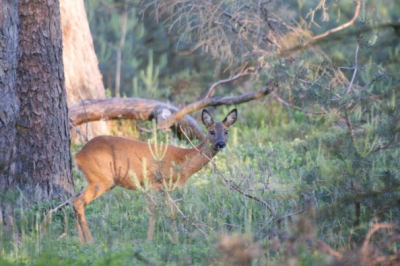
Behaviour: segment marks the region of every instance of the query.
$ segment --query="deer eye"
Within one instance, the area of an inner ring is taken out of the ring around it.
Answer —
[[[210,135],[215,135],[215,131],[212,130],[210,131],[209,132]]]
[[[225,130],[224,134],[227,135],[228,135],[228,130]]]

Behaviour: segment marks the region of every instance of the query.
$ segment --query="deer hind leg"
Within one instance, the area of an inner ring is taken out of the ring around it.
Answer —
[[[85,191],[76,197],[73,202],[73,206],[76,218],[76,223],[81,243],[83,244],[88,243],[92,243],[93,239],[89,229],[87,223],[84,210],[85,206],[96,198],[98,197],[108,190],[110,187],[106,186],[102,186],[97,184],[89,184]]]

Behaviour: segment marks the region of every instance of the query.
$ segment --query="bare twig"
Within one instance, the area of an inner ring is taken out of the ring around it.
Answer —
[[[215,89],[217,86],[222,84],[227,83],[234,81],[239,78],[243,76],[248,75],[250,71],[254,71],[254,67],[250,67],[246,68],[245,67],[247,64],[239,71],[239,73],[233,76],[226,79],[220,80],[211,85],[205,97],[204,97],[205,99],[208,98],[212,97],[214,95]]]
[[[307,14],[305,18],[308,19],[306,18],[310,17],[310,24],[314,23],[316,24],[314,20],[315,13],[319,10],[323,11],[322,12],[322,21],[329,21],[329,16],[327,12],[328,8],[325,6],[326,2],[326,0],[320,0],[319,4],[316,7],[316,8],[310,10]]]
[[[372,224],[370,229],[367,234],[364,240],[360,253],[360,257],[363,262],[367,265],[379,265],[383,264],[392,265],[396,265],[391,263],[397,262],[397,264],[400,260],[399,255],[380,255],[379,252],[380,250],[382,253],[382,249],[389,247],[391,243],[400,239],[399,235],[395,235],[390,239],[381,247],[377,249],[371,249],[370,242],[372,235],[379,230],[392,230],[395,228],[395,224],[379,223],[375,223],[377,224]]]
[[[175,200],[171,197],[169,192],[165,190],[164,189],[165,194],[166,194],[168,199],[174,207],[182,217],[185,222],[190,225],[196,227],[197,231],[198,230],[208,239],[209,237],[205,231],[200,228],[201,227],[205,227],[209,229],[207,230],[212,230],[212,228],[206,224],[201,222],[195,223],[190,220],[183,212],[176,203],[177,200]]]
[[[394,224],[378,223],[374,224],[372,224],[370,229],[367,234],[365,238],[361,249],[361,253],[364,255],[368,254],[369,252],[369,242],[371,238],[372,235],[377,231],[383,229],[392,229],[394,228]]]
[[[348,22],[337,27],[327,31],[323,33],[312,38],[303,44],[302,47],[303,48],[307,46],[311,43],[323,38],[331,34],[342,30],[354,24],[356,21],[361,9],[361,0],[357,0],[357,3],[355,11],[352,19]]]
[[[342,259],[343,257],[343,255],[339,252],[335,250],[327,244],[324,242],[320,240],[318,240],[316,241],[318,249],[322,252],[331,256],[337,259]]]
[[[355,142],[355,133],[354,128],[351,122],[350,118],[348,114],[347,109],[345,109],[345,116],[346,124],[349,130],[351,138],[353,145]]]
[[[272,92],[271,94],[277,99],[277,101],[284,105],[288,107],[293,108],[300,111],[308,114],[319,115],[324,115],[327,113],[323,112],[312,112],[307,110],[291,104],[285,101],[276,94],[277,93]]]
[[[213,160],[207,156],[201,151],[197,149],[197,148],[191,141],[183,130],[182,131],[186,138],[192,146],[194,148],[203,156],[207,159],[208,159],[210,163],[214,166],[214,168],[218,173],[224,180],[228,187],[235,190],[241,194],[264,205],[269,211],[271,215],[274,218],[276,216],[275,212],[271,206],[266,202],[260,198],[256,196],[250,194],[246,192],[241,189],[230,180],[226,177],[224,175],[219,169],[216,164],[214,160]]]
[[[361,67],[358,67],[358,70],[363,70],[368,68],[374,65],[376,65],[375,63],[371,63],[373,64],[369,64]],[[354,70],[355,67],[338,67],[338,69]]]
[[[236,18],[231,14],[227,12],[223,11],[222,10],[222,14],[233,21],[242,29],[254,35],[261,37],[261,39],[266,41],[272,44],[276,45],[276,47],[281,48],[281,45],[270,38],[265,34],[260,33],[253,30],[246,26],[243,22]]]
[[[189,55],[191,54],[199,48],[207,43],[206,41],[202,41],[200,42],[199,42],[194,46],[188,50],[184,51],[179,51],[178,54],[182,56]]]
[[[46,232],[46,228],[45,230],[46,224],[48,220],[51,216],[54,213],[62,209],[67,205],[71,203],[74,199],[82,193],[82,188],[78,193],[61,204],[54,208],[49,211],[44,218],[42,224],[42,228],[44,232],[45,234]]]
[[[303,209],[302,210],[294,211],[285,215],[281,216],[275,220],[277,221],[275,222],[279,223],[283,220],[289,217],[302,213],[306,210]]]
[[[400,147],[398,145],[396,146],[391,146],[391,145],[394,141],[396,138],[396,136],[392,136],[394,137],[385,145],[383,146],[379,145],[371,152],[376,152],[376,151],[388,149]]]
[[[259,91],[253,92],[236,96],[230,96],[218,98],[207,98],[188,105],[180,109],[180,110],[173,114],[165,120],[158,124],[159,129],[167,128],[177,121],[181,120],[186,115],[206,107],[211,106],[229,105],[243,103],[251,101],[257,99],[261,98],[269,94],[272,91],[267,87]]]
[[[346,93],[347,94],[349,94],[351,92],[352,88],[355,78],[356,75],[358,70],[358,56],[359,46],[360,46],[358,42],[357,42],[355,54],[354,63],[354,69],[352,77],[347,90]]]
[[[68,119],[70,120],[69,123],[69,127],[75,130],[78,134],[82,136],[87,143],[89,140],[86,134],[81,131],[74,123],[72,119]]]

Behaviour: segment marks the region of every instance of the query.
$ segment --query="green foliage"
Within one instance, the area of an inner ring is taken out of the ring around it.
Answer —
[[[205,58],[196,52],[189,56],[178,56],[178,51],[190,49],[191,45],[173,39],[175,32],[171,32],[158,21],[154,19],[154,11],[151,5],[144,11],[140,0],[126,0],[122,1],[110,0],[101,1],[89,0],[85,4],[95,49],[105,86],[115,95],[117,73],[117,53],[121,51],[121,72],[120,83],[121,96],[136,97],[141,97],[164,100],[170,96],[171,87],[169,83],[164,84],[164,79],[168,80],[176,74],[186,71],[199,64],[199,58]],[[212,73],[212,61],[206,59],[201,65],[203,75]],[[123,25],[123,18],[126,14],[125,32]],[[191,85],[183,89],[190,91]],[[207,86],[202,86],[203,91]]]
[[[169,93],[168,90],[161,90],[159,87],[159,75],[160,69],[164,69],[167,63],[167,59],[166,54],[161,55],[160,62],[156,65],[153,58],[153,52],[151,49],[148,53],[148,63],[147,67],[143,70],[139,70],[140,83],[137,77],[134,77],[132,82],[133,86],[132,97],[138,97],[156,99],[163,99],[167,98]],[[142,90],[139,89],[139,84],[142,84]]]
[[[108,0],[104,1],[85,1],[85,4],[96,53],[99,63],[99,67],[103,75],[105,87],[109,88],[113,93],[115,89],[117,63],[121,65],[121,94],[130,94],[131,91],[132,73],[137,72],[143,62],[141,55],[145,54],[147,50],[140,44],[143,44],[145,32],[143,23],[139,19],[139,12],[136,8],[139,1],[135,0],[119,1]],[[122,58],[121,62],[118,62],[117,55],[120,51]],[[126,16],[126,20],[122,19]]]

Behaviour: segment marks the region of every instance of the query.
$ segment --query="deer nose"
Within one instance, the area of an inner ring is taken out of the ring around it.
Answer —
[[[226,145],[227,144],[223,141],[218,141],[215,145],[215,146],[218,150],[223,149]]]

